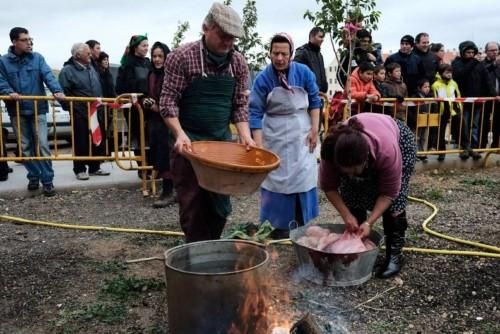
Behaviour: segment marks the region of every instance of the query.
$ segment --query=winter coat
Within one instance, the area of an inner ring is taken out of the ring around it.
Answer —
[[[64,91],[65,95],[79,97],[102,97],[102,90],[98,73],[97,73],[92,65],[84,66],[76,62],[72,56],[65,64],[59,75],[59,81]],[[84,117],[87,117],[87,102],[75,102],[73,105],[73,111]],[[70,103],[61,100],[61,104],[65,110],[70,110]]]
[[[401,67],[402,76],[403,80],[407,86],[409,94],[414,94],[417,90],[417,83],[420,78],[424,77],[424,71],[421,60],[414,53],[406,54],[402,53],[399,51],[391,55],[387,58],[384,65],[386,66],[389,64],[394,62],[399,64]]]
[[[114,80],[112,75],[109,69],[104,70],[100,69],[99,68],[98,72],[103,93],[103,97],[109,98],[113,98],[116,97],[115,86]]]
[[[453,74],[453,78],[457,83],[463,96],[466,97],[476,97],[495,96],[495,90],[490,81],[487,70],[481,62],[474,58],[466,59],[462,57],[458,57],[452,62]]]
[[[320,92],[327,93],[328,91],[328,84],[325,71],[325,67],[323,57],[318,46],[314,45],[310,43],[307,43],[296,49],[296,55],[295,53],[294,61],[307,65],[316,76],[316,82],[320,91]]]
[[[423,76],[419,79],[424,78],[428,79],[431,84],[434,82],[436,73],[438,72],[439,61],[437,57],[434,53],[429,51],[425,52],[420,51],[418,48],[414,48],[412,52],[414,54],[419,58],[422,66],[423,72]]]
[[[490,61],[487,59],[483,60],[483,64],[488,74],[489,81],[489,85],[493,88],[494,91],[492,96],[500,96],[500,66],[496,65],[496,61]]]
[[[133,93],[141,93],[147,95],[148,91],[148,76],[152,68],[152,64],[148,58],[138,57],[130,54],[128,60],[125,65],[120,66],[116,83],[116,94]]]
[[[435,98],[456,98],[461,97],[461,93],[458,84],[452,79],[447,82],[441,78],[440,74],[436,74],[436,79],[432,85],[431,88]],[[449,103],[448,104],[452,117],[456,115],[458,111],[462,111],[462,104],[449,101],[439,102],[439,110],[440,114],[443,114],[445,107],[445,103]]]
[[[373,80],[366,82],[361,79],[359,75],[359,70],[357,67],[353,72],[351,76],[351,97],[359,102],[364,102],[368,95],[376,95],[380,97],[381,95],[380,93],[375,87]]]
[[[21,95],[36,96],[46,96],[44,83],[52,93],[58,93],[63,91],[42,55],[35,52],[24,54],[20,56],[15,54],[12,45],[5,56],[0,57],[0,95],[8,95],[12,93],[17,93]],[[36,112],[33,101],[26,100],[20,102],[20,115],[32,115]],[[13,101],[5,101],[9,115],[16,115],[16,103]],[[48,112],[48,103],[38,103],[37,114],[44,114]]]
[[[407,87],[405,83],[401,80],[400,81],[396,81],[388,79],[381,84],[382,88],[386,94],[384,97],[401,99],[407,97],[408,95]]]

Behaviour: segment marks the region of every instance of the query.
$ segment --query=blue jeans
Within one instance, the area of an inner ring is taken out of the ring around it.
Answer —
[[[23,157],[31,157],[38,156],[42,157],[51,156],[48,140],[48,132],[46,114],[38,114],[38,125],[35,124],[36,120],[34,115],[21,115],[19,119],[21,133],[18,132],[18,120],[17,115],[11,115],[11,121],[15,134],[21,136],[21,148]],[[35,182],[40,181],[45,185],[53,183],[54,173],[51,160],[34,160],[32,161],[24,161],[23,163],[28,172],[27,177],[30,181]]]

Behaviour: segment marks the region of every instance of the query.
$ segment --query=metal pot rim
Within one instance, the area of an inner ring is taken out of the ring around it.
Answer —
[[[301,244],[297,242],[299,232],[301,232],[307,228],[311,226],[319,226],[324,228],[328,228],[332,233],[333,231],[328,227],[334,227],[332,226],[340,227],[340,226],[345,228],[344,224],[307,224],[309,225],[304,225],[291,230],[290,233],[290,240],[295,246],[303,248],[307,250],[320,254],[332,256],[337,256],[356,255],[367,254],[371,252],[378,252],[378,248],[381,242],[382,236],[376,231],[372,230],[369,239],[377,246],[373,249],[364,251],[365,252],[343,254],[335,253],[324,252],[317,249],[308,247]],[[374,241],[373,238],[379,239]]]
[[[265,248],[265,245],[255,242],[246,240],[232,239],[219,239],[217,240],[210,240],[195,242],[190,243],[177,246],[169,249],[164,252],[164,260],[165,266],[169,269],[180,273],[192,275],[203,276],[222,276],[235,275],[254,270],[261,267],[265,265],[269,262],[270,255]],[[168,263],[168,259],[174,254],[182,249],[192,246],[202,245],[209,243],[239,243],[260,248],[264,251],[265,257],[260,263],[251,267],[240,270],[231,271],[227,272],[211,273],[196,272],[188,271],[177,268],[173,266]]]

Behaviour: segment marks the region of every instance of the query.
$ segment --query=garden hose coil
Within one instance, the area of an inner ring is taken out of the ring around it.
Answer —
[[[434,204],[422,199],[409,196],[409,200],[429,206],[433,211],[424,221],[422,225],[423,230],[428,234],[450,241],[469,246],[485,250],[487,251],[467,251],[439,249],[433,249],[410,247],[403,248],[404,251],[427,254],[451,255],[466,256],[476,256],[483,257],[500,258],[500,248],[495,246],[485,244],[462,239],[454,237],[432,230],[428,226],[432,220],[437,214],[439,210]],[[76,225],[26,219],[7,215],[0,215],[0,220],[11,221],[9,222],[68,229],[95,231],[148,234],[167,236],[184,236],[183,232],[171,231],[165,231],[142,229],[133,229],[117,227],[92,226],[84,225]],[[272,240],[266,244],[291,244],[288,238],[283,240]]]

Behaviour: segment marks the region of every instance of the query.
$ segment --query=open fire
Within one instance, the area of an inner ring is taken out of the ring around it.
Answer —
[[[291,323],[294,315],[279,309],[279,305],[285,305],[289,304],[289,299],[287,291],[280,288],[279,295],[279,300],[273,300],[272,296],[273,286],[279,286],[274,278],[266,273],[268,277],[263,277],[247,276],[242,284],[245,288],[246,294],[244,301],[238,308],[237,317],[233,322],[227,334],[241,334],[258,333],[281,334],[320,334],[321,331],[310,314],[307,314],[295,323]],[[235,270],[240,270],[248,267],[248,263],[237,263]],[[277,261],[278,257],[277,251],[273,250],[270,255],[273,262]],[[237,246],[237,250],[240,254],[245,252],[244,246]],[[240,258],[248,262],[248,257],[242,255]]]

